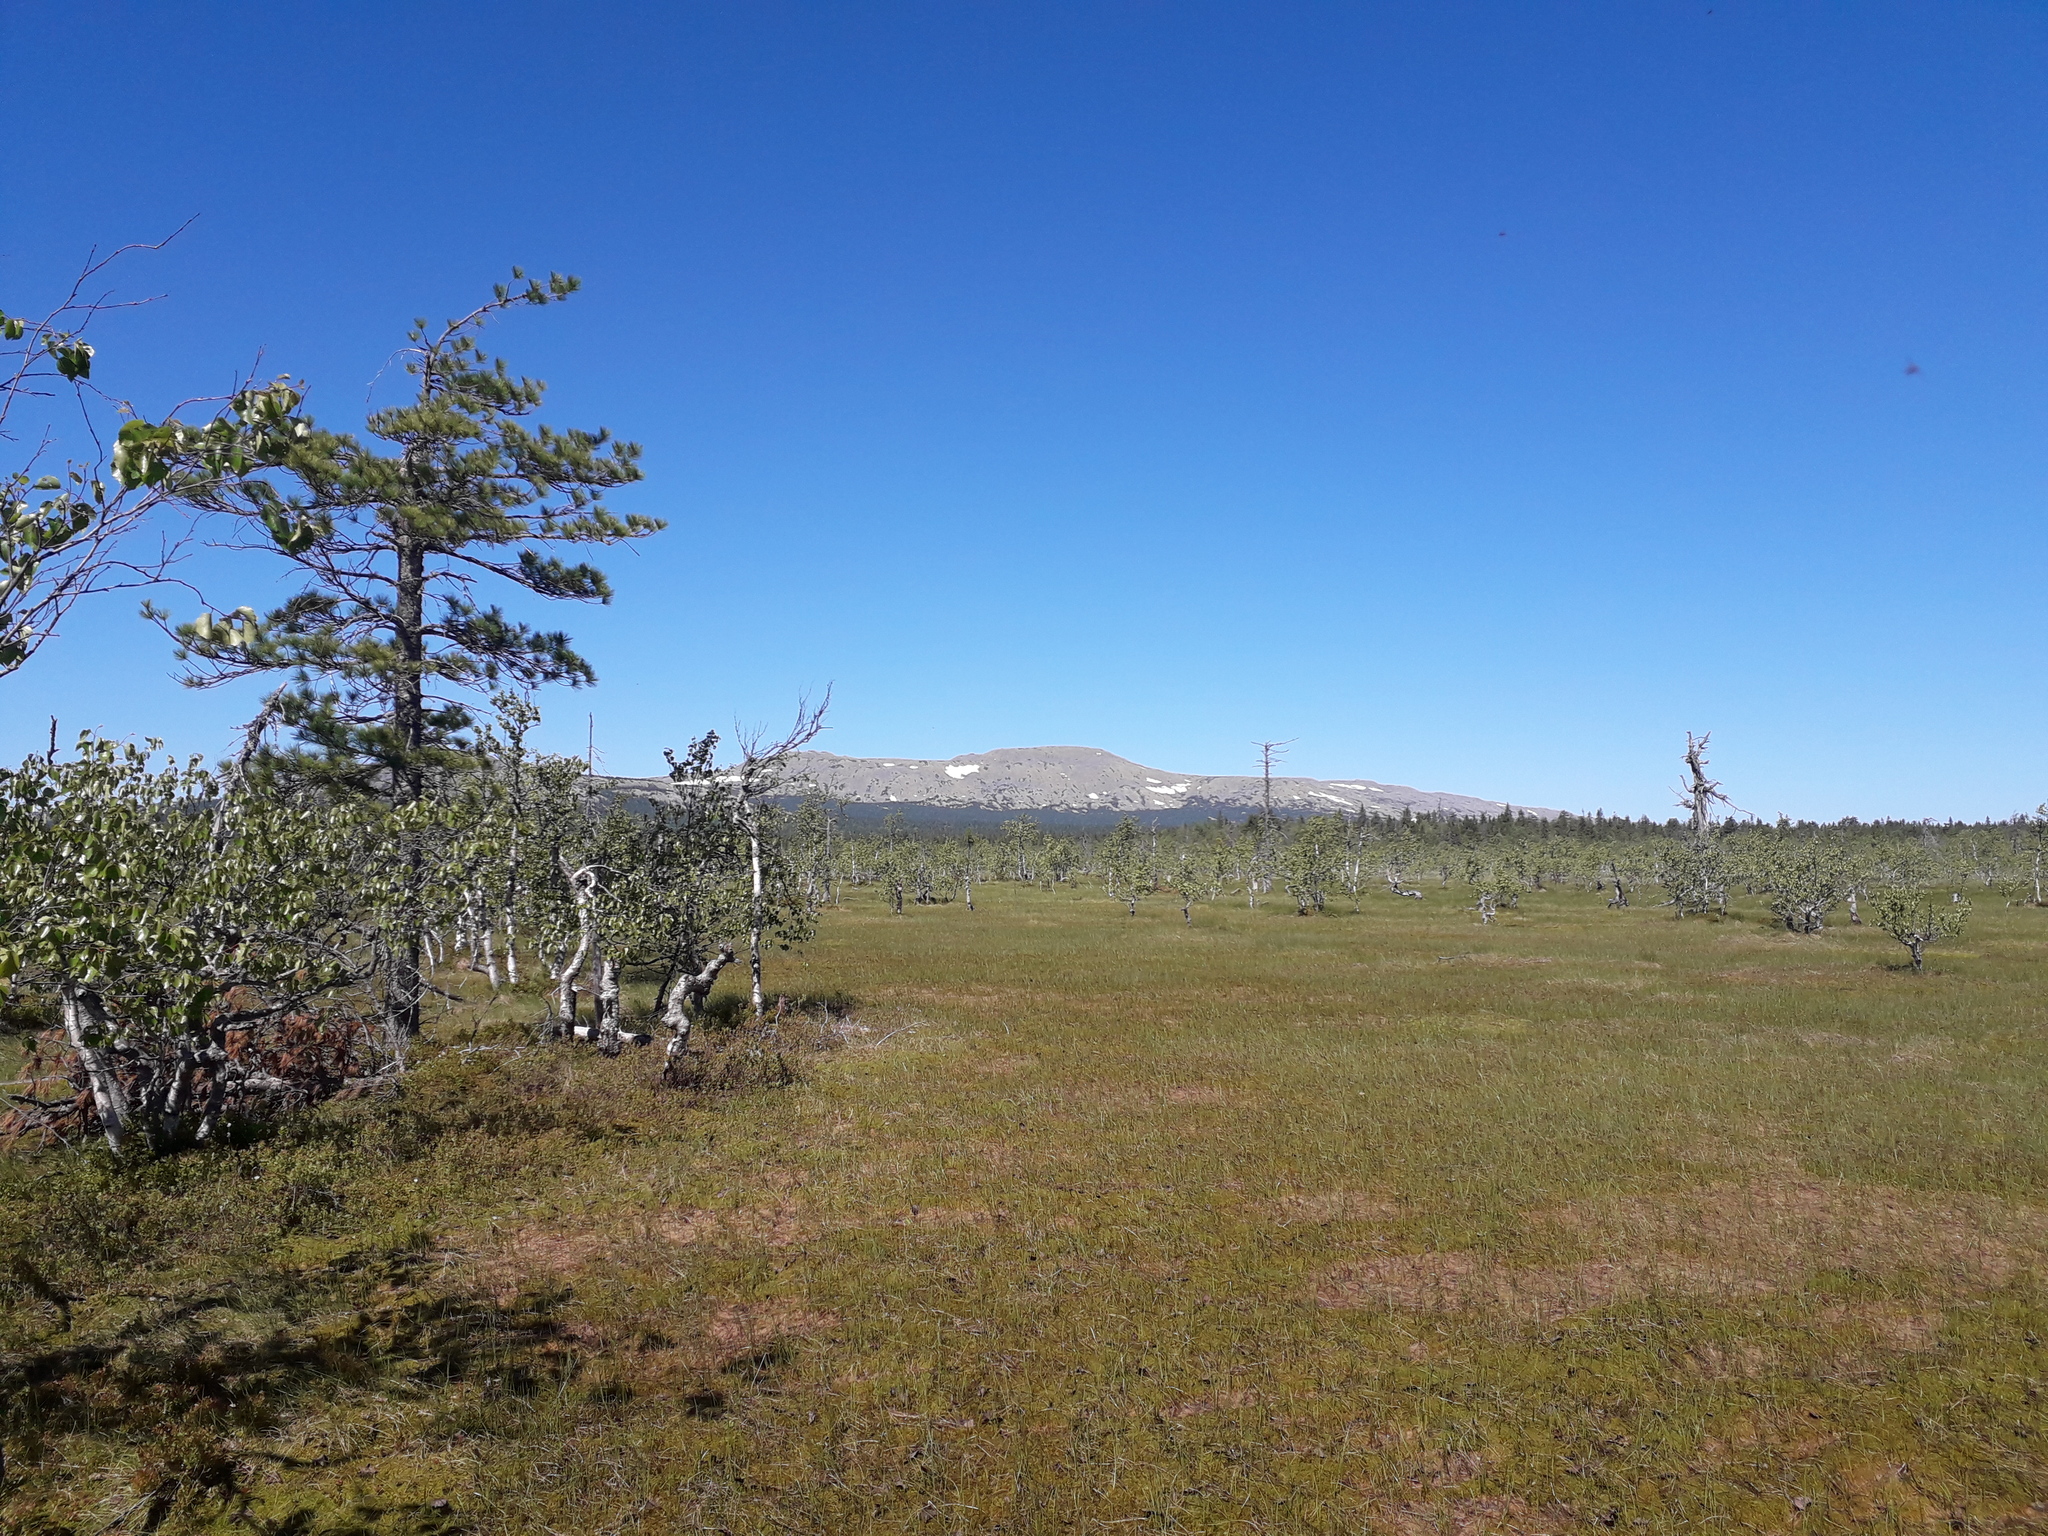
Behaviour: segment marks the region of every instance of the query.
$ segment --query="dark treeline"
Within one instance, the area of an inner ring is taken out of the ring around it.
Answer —
[[[1794,932],[1817,933],[1839,908],[1860,925],[1865,902],[1876,894],[1879,926],[1901,938],[1918,966],[1922,949],[1959,929],[1972,888],[2010,903],[2042,904],[2048,867],[2048,809],[1987,823],[1799,822],[1712,817],[1718,788],[1700,774],[1694,792],[1696,815],[1690,820],[1561,815],[1546,819],[1508,809],[1492,817],[1358,813],[1290,819],[1260,815],[1173,827],[1146,826],[1131,816],[1106,833],[1050,831],[1028,816],[1005,822],[994,835],[913,824],[894,816],[874,833],[839,828],[829,800],[807,800],[792,822],[809,841],[793,861],[808,871],[815,899],[832,901],[834,883],[879,886],[893,909],[961,898],[971,906],[978,883],[1096,881],[1131,914],[1144,899],[1168,895],[1191,924],[1196,905],[1229,896],[1255,907],[1265,898],[1285,898],[1302,915],[1327,913],[1337,900],[1358,911],[1369,895],[1416,899],[1425,884],[1466,894],[1483,923],[1519,906],[1523,894],[1570,887],[1604,894],[1615,909],[1650,902],[1680,916],[1726,915],[1731,892],[1764,899],[1772,916]]]

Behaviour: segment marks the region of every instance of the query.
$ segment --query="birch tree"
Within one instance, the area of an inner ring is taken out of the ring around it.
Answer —
[[[1299,823],[1282,849],[1278,862],[1284,886],[1297,902],[1297,915],[1306,915],[1312,910],[1319,914],[1325,912],[1328,887],[1337,874],[1343,845],[1340,826],[1331,817],[1310,817]]]
[[[766,1016],[762,974],[763,939],[773,927],[795,928],[808,913],[803,906],[772,894],[767,830],[772,810],[765,802],[783,787],[791,758],[820,734],[830,703],[830,689],[816,706],[800,700],[794,723],[785,734],[771,740],[760,730],[740,734],[740,762],[721,776],[702,772],[669,756],[672,776],[704,793],[721,777],[729,791],[724,800],[746,845],[750,885],[748,932],[751,1008],[756,1019]]]
[[[116,1153],[137,1141],[157,1150],[212,1138],[230,1109],[316,1096],[373,1067],[374,1043],[351,1022],[380,1010],[381,934],[393,908],[408,902],[427,916],[446,920],[459,898],[453,886],[413,883],[406,853],[414,836],[447,830],[444,808],[424,801],[392,811],[364,802],[334,804],[313,793],[252,786],[238,767],[222,776],[192,761],[158,760],[156,742],[139,748],[87,736],[68,759],[42,755],[0,775],[0,978],[53,998],[100,1132]],[[302,1045],[324,1043],[326,1082],[280,1074],[272,1047],[293,1031]],[[17,1100],[33,1122],[70,1106]],[[396,1066],[406,1041],[386,1039],[384,1064]]]
[[[1755,866],[1752,871],[1758,891],[1766,895],[1769,907],[1790,932],[1808,934],[1822,932],[1827,917],[1852,889],[1852,874],[1846,850],[1835,839],[1780,831],[1764,835],[1754,846]]]
[[[1871,904],[1872,924],[1895,939],[1908,950],[1912,970],[1917,973],[1923,970],[1926,947],[1953,939],[1962,933],[1970,914],[1970,903],[1960,898],[1943,899],[1939,894],[1902,886],[1891,886],[1875,892]]]
[[[2016,847],[2022,861],[2022,879],[2031,891],[2030,904],[2038,908],[2044,905],[2044,884],[2048,884],[2048,803],[2042,803],[2032,815],[2023,814],[2016,818],[2020,831]]]
[[[1420,856],[1411,832],[1405,830],[1384,840],[1379,847],[1379,871],[1394,896],[1422,900],[1422,892],[1409,886],[1407,882],[1408,872],[1420,862]]]
[[[1195,903],[1212,900],[1221,888],[1224,876],[1220,850],[1212,847],[1182,848],[1172,866],[1170,876],[1171,888],[1180,899],[1185,925],[1192,927],[1192,908]]]
[[[941,845],[939,861],[948,884],[959,886],[967,912],[975,911],[974,887],[983,877],[986,865],[985,847],[970,829],[960,839],[948,839]]]
[[[1001,825],[1002,843],[1006,868],[1014,870],[1014,877],[1020,884],[1032,882],[1034,876],[1032,861],[1042,842],[1042,834],[1036,821],[1027,817],[1006,821]]]
[[[833,905],[835,900],[834,892],[836,809],[833,800],[813,790],[807,790],[798,808],[792,829],[797,861],[804,884],[806,899],[816,905]]]
[[[916,852],[907,835],[905,819],[900,812],[893,812],[884,819],[882,834],[874,848],[874,877],[881,886],[894,914],[903,915],[907,883],[910,878],[909,869]]]
[[[1151,861],[1143,831],[1134,817],[1124,816],[1101,847],[1101,861],[1108,893],[1126,905],[1128,916],[1136,916],[1140,896],[1151,886]]]
[[[520,983],[519,920],[526,874],[525,861],[532,817],[531,762],[525,738],[541,717],[528,698],[503,691],[493,697],[495,724],[481,732],[478,769],[473,786],[479,822],[499,834],[484,844],[496,855],[495,866],[478,872],[476,900],[481,907],[476,938],[483,948],[489,982],[495,991],[500,984],[495,935],[502,931],[504,983],[516,988]]]
[[[555,757],[534,760],[523,770],[528,796],[521,837],[527,850],[518,906],[547,984],[548,1012],[542,1027],[543,1036],[572,1035],[578,1023],[580,982],[597,942],[595,896],[598,877],[596,846],[600,808],[594,803],[581,760]]]
[[[1501,907],[1517,908],[1523,881],[1522,873],[1514,860],[1474,853],[1464,860],[1463,879],[1474,894],[1474,908],[1480,915],[1482,925],[1492,925]]]

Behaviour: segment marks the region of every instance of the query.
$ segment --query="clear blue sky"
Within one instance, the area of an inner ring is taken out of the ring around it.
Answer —
[[[1711,729],[1735,800],[1764,815],[2002,815],[2047,798],[2042,507],[2048,484],[2048,11],[2024,3],[1147,3],[80,5],[10,0],[0,34],[23,97],[0,145],[0,308],[31,308],[94,246],[192,230],[125,280],[169,297],[99,333],[103,379],[147,411],[224,386],[252,361],[307,377],[322,421],[351,427],[410,318],[465,310],[515,262],[581,274],[586,293],[494,333],[512,362],[549,381],[555,421],[607,425],[645,444],[649,480],[618,505],[668,517],[671,531],[613,560],[615,606],[557,613],[599,668],[597,689],[546,697],[553,745],[581,750],[589,711],[608,767],[643,773],[702,727],[784,719],[800,689],[836,685],[832,750],[932,758],[1012,744],[1088,743],[1173,771],[1247,771],[1256,737],[1298,737],[1290,766],[1559,806],[1667,814],[1684,729]],[[252,699],[176,689],[162,640],[110,599],[0,691],[0,754],[29,750],[48,717],[220,752]],[[264,564],[202,567],[212,589],[261,603],[276,592]]]

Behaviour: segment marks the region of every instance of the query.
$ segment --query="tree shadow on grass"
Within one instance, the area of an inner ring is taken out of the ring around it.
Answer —
[[[797,1024],[831,1025],[853,1017],[858,1009],[857,999],[842,991],[816,993],[776,994],[766,1001],[766,1017]],[[752,1024],[750,997],[742,992],[719,993],[708,999],[698,1022],[711,1027],[730,1029]]]
[[[531,1399],[573,1377],[580,1362],[559,1314],[572,1293],[560,1284],[529,1286],[503,1297],[436,1289],[430,1256],[414,1253],[338,1264],[315,1274],[270,1269],[173,1297],[157,1297],[130,1321],[93,1340],[54,1336],[0,1358],[0,1425],[11,1453],[7,1470],[21,1495],[32,1499],[52,1453],[62,1482],[61,1443],[70,1436],[115,1437],[135,1447],[135,1508],[123,1521],[134,1529],[154,1530],[176,1513],[245,1519],[252,1494],[242,1486],[239,1463],[259,1461],[287,1469],[327,1464],[253,1446],[310,1404],[330,1404],[351,1388],[383,1386],[405,1394],[465,1381],[487,1398]],[[397,1510],[406,1529],[434,1527],[440,1510]],[[364,1509],[356,1523],[366,1530],[391,1529],[387,1510]],[[284,1528],[313,1529],[301,1512],[287,1517]]]

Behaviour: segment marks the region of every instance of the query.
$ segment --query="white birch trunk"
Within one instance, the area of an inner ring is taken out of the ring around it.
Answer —
[[[749,815],[747,829],[750,847],[752,886],[752,904],[750,914],[751,1003],[753,1016],[758,1020],[764,1016],[761,944],[764,928],[764,888],[760,838],[757,816]]]
[[[687,1050],[695,1018],[701,1011],[709,993],[723,969],[736,958],[730,945],[721,945],[718,953],[697,973],[676,978],[664,1010],[662,1022],[671,1034],[665,1053],[665,1066],[672,1069]]]
[[[503,921],[506,940],[506,972],[509,985],[515,987],[519,984],[516,919],[517,890],[520,868],[518,830],[518,822],[515,816],[510,833]]]
[[[593,1034],[598,1047],[608,1056],[618,1056],[622,1047],[620,1023],[620,966],[616,956],[600,953],[594,999],[596,1016]]]
[[[568,875],[578,919],[578,942],[573,952],[560,971],[551,976],[556,988],[556,1004],[565,1036],[573,1037],[577,1013],[577,990],[575,984],[583,969],[595,941],[595,915],[593,909],[593,895],[597,874],[591,867],[569,872],[565,862],[564,871]]]
[[[190,1037],[181,1037],[177,1044],[175,1064],[162,1107],[157,1114],[162,1143],[175,1146],[191,1101],[191,1091],[199,1062]]]
[[[92,1042],[95,1036],[104,1039],[109,1032],[109,1024],[97,995],[67,980],[61,990],[63,1020],[67,1036],[88,1079],[104,1135],[111,1150],[121,1153],[128,1133],[128,1101],[111,1063]]]

